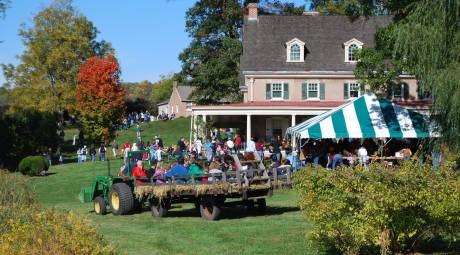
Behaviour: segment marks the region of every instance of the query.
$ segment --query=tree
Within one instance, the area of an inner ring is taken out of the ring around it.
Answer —
[[[21,159],[27,156],[40,154],[40,152],[44,152],[49,148],[55,149],[59,140],[57,133],[57,119],[55,114],[46,113],[30,110],[23,110],[12,113],[6,113],[0,110],[0,141],[5,145],[0,147],[0,169],[3,165],[11,170],[16,169],[18,164]]]
[[[77,82],[76,77],[79,65],[92,56],[101,56],[112,50],[110,44],[104,41],[95,41],[98,31],[87,18],[74,9],[70,0],[57,0],[34,16],[32,27],[22,26],[18,34],[24,39],[25,51],[20,57],[20,65],[13,67],[3,65],[3,69],[8,69],[6,78],[12,88],[10,99],[11,109],[15,110],[25,108],[34,109],[47,112],[58,112],[61,116],[61,122],[64,111],[73,111],[75,104],[75,89]]]
[[[9,8],[10,0],[0,0],[0,17],[4,17],[6,9]]]
[[[171,75],[167,76],[162,76],[159,82],[154,83],[154,88],[149,100],[151,103],[154,109],[154,113],[158,113],[158,111],[157,104],[169,99],[171,95],[173,87],[173,81],[175,76],[174,75]]]
[[[119,80],[120,70],[119,65],[116,59],[112,54],[105,57],[91,57],[86,62],[81,65],[78,75],[78,85],[76,90],[77,108],[84,132],[92,142],[98,143],[110,141],[115,136],[116,127],[122,123],[123,117],[126,109],[125,102],[125,90],[121,85]]]
[[[393,23],[389,26],[378,31],[376,35],[376,47],[372,49],[366,49],[359,52],[360,58],[354,73],[363,83],[368,84],[376,91],[390,91],[392,85],[401,74],[414,74],[418,81],[420,94],[431,95],[433,103],[431,117],[437,125],[444,141],[454,150],[460,150],[460,94],[460,88],[459,84],[460,76],[460,0],[432,1],[426,0],[382,1],[357,1],[361,3],[368,3],[356,7],[358,15],[364,14],[372,15],[381,12],[382,8],[387,13],[395,15]],[[336,1],[338,6],[345,8],[347,3],[356,1],[348,0]],[[313,1],[317,3],[330,1]]]
[[[179,58],[182,63],[182,69],[181,74],[182,80],[196,87],[192,95],[198,104],[209,104],[218,103],[223,100],[228,101],[237,101],[241,99],[239,87],[239,60],[242,52],[241,31],[244,9],[248,2],[260,2],[258,1],[247,1],[229,0],[223,1],[207,0],[198,1],[186,13],[186,30],[193,39],[189,46],[180,54]],[[282,3],[279,1],[272,1],[266,0],[261,2],[260,8],[262,13],[267,14],[300,14],[304,11],[304,6],[297,7],[291,3]]]

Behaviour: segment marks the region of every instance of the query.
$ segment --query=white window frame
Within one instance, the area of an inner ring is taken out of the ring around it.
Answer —
[[[357,60],[349,60],[350,48],[352,45],[356,45],[357,49],[362,49],[362,48],[364,44],[355,38],[352,39],[344,43],[345,54],[344,59],[346,63],[355,63],[359,61]]]
[[[284,83],[286,82],[272,82],[271,85],[270,90],[271,96],[271,100],[277,101],[278,100],[285,100],[283,99],[284,91]],[[280,90],[276,90],[281,92],[281,96],[275,98],[273,93],[274,91],[274,85],[280,85]]]
[[[287,53],[286,57],[286,61],[289,62],[304,62],[305,54],[305,43],[297,38],[295,38],[287,42],[286,43],[287,50],[286,53]],[[294,45],[298,45],[300,49],[300,58],[297,60],[295,60],[291,59],[291,47]]]
[[[360,84],[356,81],[347,81],[348,85],[348,99],[354,99],[359,97],[362,96],[361,91],[361,84]],[[356,97],[352,97],[351,94],[351,86],[353,85],[357,85],[358,87],[358,96]]]
[[[310,81],[308,82],[307,83],[307,99],[305,100],[320,100],[320,82],[318,81]],[[315,97],[310,97],[310,85],[316,85],[317,96]]]

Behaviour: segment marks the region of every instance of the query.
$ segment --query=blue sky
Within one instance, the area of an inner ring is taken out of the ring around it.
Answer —
[[[169,74],[180,70],[180,62],[178,58],[179,53],[189,44],[190,39],[185,31],[185,11],[195,4],[195,0],[140,0],[132,1],[110,0],[99,0],[95,1],[85,0],[74,0],[74,5],[80,12],[91,20],[100,32],[98,39],[103,39],[112,43],[121,66],[123,81],[135,82],[144,80],[157,81],[161,75]],[[32,17],[51,2],[51,0],[13,0],[11,4],[11,8],[7,9],[5,18],[0,20],[0,47],[0,63],[18,63],[17,57],[24,49],[18,33],[21,23],[31,24]],[[0,85],[5,81],[2,73],[0,71]],[[294,2],[305,4],[304,0],[295,0]]]

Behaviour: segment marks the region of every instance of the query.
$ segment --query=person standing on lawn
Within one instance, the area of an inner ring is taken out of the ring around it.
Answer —
[[[105,161],[105,158],[106,148],[104,144],[102,144],[99,149],[99,160],[101,161]]]
[[[117,158],[118,144],[117,140],[115,139],[114,139],[111,146],[112,148],[112,150],[114,158]]]
[[[93,144],[91,144],[90,147],[89,152],[91,161],[95,161],[96,153],[95,145]]]

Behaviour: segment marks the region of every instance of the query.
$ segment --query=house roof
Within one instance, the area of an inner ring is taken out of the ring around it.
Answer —
[[[190,97],[194,89],[194,87],[190,86],[178,85],[177,88],[179,95],[182,101],[192,101]]]
[[[169,103],[169,99],[164,101],[163,101],[157,104],[157,106],[165,105]]]
[[[345,16],[327,16],[323,15],[313,16],[292,16],[270,15],[260,15],[256,21],[250,21],[246,19],[243,28],[243,54],[241,60],[241,72],[254,71],[353,71],[355,63],[345,63],[345,52],[343,44],[354,38],[364,43],[363,47],[372,47],[374,43],[374,35],[377,28],[387,26],[392,20],[392,16],[378,16],[366,18],[360,18],[352,22]],[[286,62],[286,43],[295,38],[297,38],[305,43],[305,62]]]

